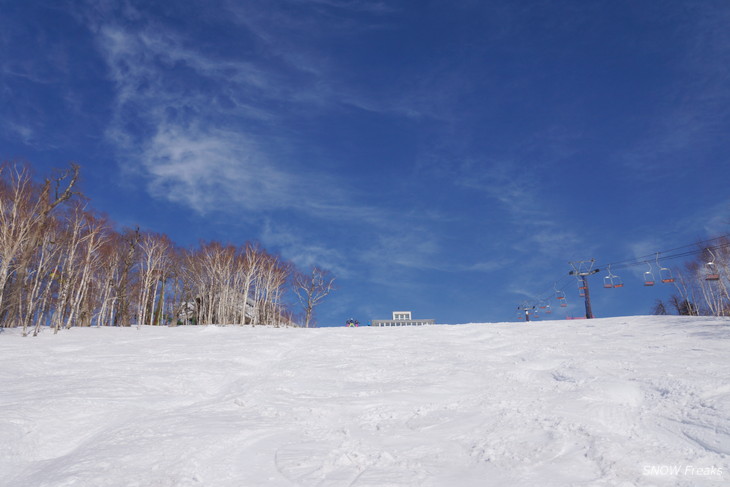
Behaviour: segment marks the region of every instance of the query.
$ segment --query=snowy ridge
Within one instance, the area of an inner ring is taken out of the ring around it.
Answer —
[[[730,477],[730,320],[669,317],[629,317],[581,321],[396,328],[273,329],[269,328],[213,327],[75,329],[23,339],[15,329],[0,334],[0,470],[6,486],[506,486],[568,486],[723,485]]]

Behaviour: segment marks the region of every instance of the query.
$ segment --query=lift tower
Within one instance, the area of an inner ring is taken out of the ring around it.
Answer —
[[[590,294],[587,276],[595,274],[599,272],[599,269],[593,269],[593,265],[595,264],[595,259],[590,259],[592,260],[569,262],[569,264],[574,268],[569,273],[569,275],[575,275],[578,279],[580,284],[580,288],[584,293],[585,303],[586,319],[594,319],[590,298]]]
[[[517,307],[519,313],[524,313],[524,315],[525,321],[530,322],[531,320],[530,321],[531,311],[534,315],[535,308],[536,309],[534,305],[532,306],[528,305],[527,303],[523,303],[523,304]]]

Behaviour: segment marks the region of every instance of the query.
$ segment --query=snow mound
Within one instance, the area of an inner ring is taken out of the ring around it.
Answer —
[[[16,329],[0,333],[0,471],[6,486],[460,486],[558,486],[719,485],[728,479],[730,448],[730,320],[669,317],[630,317],[581,321],[390,328],[288,329],[212,327],[71,329],[54,337],[49,333],[23,339]]]

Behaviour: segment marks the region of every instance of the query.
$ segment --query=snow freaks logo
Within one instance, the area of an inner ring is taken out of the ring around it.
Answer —
[[[681,476],[714,477],[721,479],[723,475],[723,471],[722,467],[700,467],[689,465],[643,465],[643,475],[648,476]]]

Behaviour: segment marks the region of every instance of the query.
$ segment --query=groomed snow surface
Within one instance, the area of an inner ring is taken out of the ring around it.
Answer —
[[[730,320],[668,317],[632,317],[576,321],[393,328],[284,329],[227,327],[127,328],[77,329],[22,338],[18,329],[0,333],[0,484],[8,486],[564,486],[724,485],[730,478]]]

